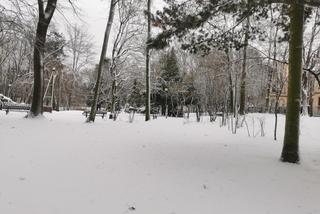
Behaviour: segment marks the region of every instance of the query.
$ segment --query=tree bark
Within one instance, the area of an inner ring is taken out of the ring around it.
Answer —
[[[303,71],[302,78],[302,95],[301,93],[302,97],[302,112],[301,112],[303,116],[307,116],[308,114],[308,85],[309,83],[307,71]]]
[[[233,68],[230,55],[231,53],[232,55],[232,49],[230,54],[230,48],[226,50],[226,54],[228,65],[228,75],[229,91],[229,101],[227,107],[228,111],[231,113],[233,112],[234,108],[234,100],[233,87],[232,72]]]
[[[298,0],[291,4],[290,13],[290,21],[291,19],[290,28],[289,55],[289,64],[288,87],[288,98],[284,141],[281,157],[282,162],[299,163],[299,131],[300,113],[301,91],[301,80],[302,64],[303,42],[304,13],[304,0]]]
[[[36,36],[34,48],[34,56],[33,60],[34,72],[34,80],[33,95],[32,100],[31,109],[28,116],[36,117],[42,114],[43,108],[43,88],[44,84],[43,80],[44,66],[43,60],[47,33],[48,29],[50,23],[56,7],[57,0],[48,0],[45,10],[44,7],[44,3],[42,0],[38,0],[39,17],[37,25]]]
[[[56,111],[59,111],[60,110],[61,100],[61,74],[62,72],[59,68],[58,77],[58,85],[57,83],[58,87],[58,95],[57,100]]]
[[[247,67],[247,52],[249,36],[249,18],[247,18],[247,21],[245,25],[245,35],[243,51],[243,56],[242,71],[241,75],[240,92],[240,106],[239,113],[240,115],[244,115],[245,114],[246,98],[246,85]]]
[[[111,110],[113,118],[111,118],[115,121],[117,116],[116,113],[116,100],[117,83],[115,77],[114,78],[112,82],[111,97]]]
[[[150,87],[150,49],[149,44],[151,37],[151,0],[148,0],[147,3],[147,15],[148,23],[147,36],[146,55],[146,89],[145,106],[146,104],[145,113],[145,121],[149,121],[150,119],[150,108],[151,104]]]
[[[113,22],[115,11],[115,7],[118,1],[119,0],[111,0],[109,12],[108,22],[106,28],[101,54],[98,69],[98,73],[96,82],[94,90],[94,96],[91,108],[90,114],[87,120],[87,122],[94,122],[95,120],[96,113],[99,96],[101,81],[102,72],[105,61],[106,54],[111,30]]]

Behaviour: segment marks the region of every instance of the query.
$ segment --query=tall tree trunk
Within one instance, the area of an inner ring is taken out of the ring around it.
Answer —
[[[240,115],[244,115],[245,114],[246,98],[246,85],[247,67],[247,52],[249,36],[249,19],[248,17],[245,26],[245,34],[243,51],[243,55],[242,70],[241,76],[240,91],[240,107],[239,111]]]
[[[272,84],[273,69],[271,66],[271,60],[272,42],[272,34],[273,30],[272,30],[274,26],[273,19],[273,9],[271,4],[269,8],[271,15],[270,26],[270,37],[269,41],[268,56],[269,57],[268,62],[268,73],[267,82],[266,97],[265,112],[270,112],[270,96]]]
[[[113,120],[116,120],[116,94],[117,88],[115,76],[112,82],[111,97],[111,110],[113,118]]]
[[[303,116],[307,116],[308,114],[308,91],[309,91],[308,87],[309,83],[307,71],[303,71],[302,78],[302,91],[301,96],[302,94],[302,112],[301,112]]]
[[[301,91],[301,76],[302,68],[303,38],[304,16],[304,0],[298,0],[291,4],[290,13],[290,30],[289,53],[289,64],[288,87],[288,98],[286,119],[285,128],[284,144],[281,156],[281,160],[284,162],[299,163],[299,131],[300,113]]]
[[[277,25],[276,28],[273,40],[273,60],[272,67],[270,63],[268,63],[269,66],[268,79],[267,93],[266,108],[267,112],[271,112],[270,100],[270,96],[272,84],[272,79],[274,72],[277,72],[277,63],[275,60],[277,57],[277,43],[278,31],[279,29]],[[269,57],[271,57],[271,49],[270,47]]]
[[[98,73],[96,82],[94,90],[94,96],[91,108],[90,114],[87,120],[87,122],[94,122],[95,120],[97,105],[97,101],[98,103],[100,89],[102,72],[105,61],[106,54],[111,30],[113,22],[115,10],[115,7],[118,1],[119,0],[111,0],[109,12],[108,22],[106,27],[104,39],[98,68]]]
[[[150,107],[151,103],[150,88],[150,51],[149,44],[151,37],[151,0],[148,0],[147,3],[147,14],[148,23],[147,36],[146,55],[146,89],[145,106],[146,104],[145,111],[145,120],[148,121],[150,120]]]
[[[277,96],[275,106],[275,113],[274,111],[275,116],[275,120],[274,133],[274,140],[277,140],[277,134],[278,120],[278,109],[279,99]]]
[[[58,87],[58,95],[57,100],[56,111],[59,111],[60,110],[61,100],[61,73],[62,73],[61,69],[59,69],[58,76],[58,85],[57,83]]]
[[[234,109],[234,100],[233,87],[232,72],[233,68],[231,60],[230,54],[232,54],[233,54],[231,49],[231,53],[229,49],[227,49],[226,52],[227,59],[228,65],[228,73],[229,89],[229,102],[227,107],[229,112],[232,113]]]
[[[33,95],[32,100],[31,109],[28,116],[34,117],[38,116],[42,114],[43,102],[43,88],[44,84],[43,80],[44,70],[44,61],[43,63],[44,54],[46,39],[48,28],[55,10],[56,6],[57,0],[48,0],[46,7],[44,9],[44,4],[43,0],[38,0],[39,19],[37,26],[35,43],[34,48],[34,56],[33,60],[34,72],[34,80]]]

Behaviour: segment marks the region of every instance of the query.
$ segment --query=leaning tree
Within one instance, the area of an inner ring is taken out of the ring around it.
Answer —
[[[111,0],[110,4],[108,21],[107,24],[104,37],[101,53],[98,68],[97,77],[94,89],[94,93],[93,102],[92,102],[90,114],[87,120],[87,122],[94,122],[95,120],[96,113],[100,90],[102,72],[105,64],[106,59],[106,55],[109,41],[109,39],[113,22],[115,11],[116,6],[119,0]]]

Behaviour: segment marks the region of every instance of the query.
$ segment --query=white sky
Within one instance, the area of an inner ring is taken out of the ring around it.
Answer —
[[[86,26],[88,33],[94,37],[95,51],[98,58],[103,40],[105,30],[107,21],[107,18],[109,10],[110,0],[78,0],[77,5],[81,11],[80,18],[73,15],[71,10],[64,12],[64,16],[67,18],[70,23],[76,23]],[[65,33],[68,26],[63,19],[61,15],[57,14],[56,22],[57,22],[59,27],[61,31]],[[155,11],[162,8],[164,4],[162,0],[153,0],[152,5],[152,10]],[[136,0],[139,1],[141,0]]]

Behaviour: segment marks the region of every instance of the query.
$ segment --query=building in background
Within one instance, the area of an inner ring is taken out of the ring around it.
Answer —
[[[286,111],[287,106],[288,86],[288,76],[289,68],[287,64],[279,63],[277,63],[277,65],[276,72],[273,73],[272,84],[272,89],[270,95],[270,105],[271,111],[273,111],[274,113],[275,105],[278,98],[278,112],[281,113],[285,113]],[[311,102],[311,106],[308,106],[309,112],[310,112],[312,116],[320,116],[320,86],[319,86],[317,81],[314,81],[314,85],[312,93]]]

